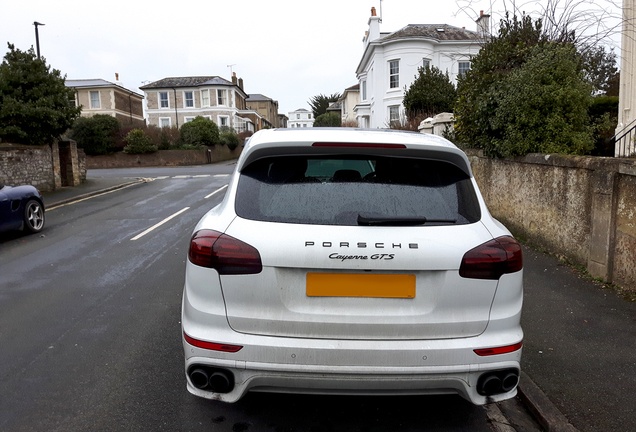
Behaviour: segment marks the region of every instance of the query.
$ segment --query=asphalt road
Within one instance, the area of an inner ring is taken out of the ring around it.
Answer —
[[[228,182],[232,166],[208,166],[191,168],[90,171],[90,175],[157,178],[151,181],[47,211],[47,225],[41,235],[0,234],[0,431],[196,431],[201,430],[236,431],[493,431],[488,409],[470,404],[458,397],[330,397],[260,394],[250,394],[238,403],[230,405],[197,398],[186,392],[180,331],[180,305],[189,236],[198,219],[222,199],[223,191],[205,198]],[[177,216],[137,239],[132,240],[154,225],[179,212]],[[530,420],[527,427],[516,430],[535,430]],[[514,401],[507,408],[515,411]]]

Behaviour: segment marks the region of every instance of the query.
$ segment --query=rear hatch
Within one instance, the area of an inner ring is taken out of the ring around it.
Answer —
[[[481,210],[469,173],[446,161],[402,157],[334,154],[289,157],[279,156],[260,159],[243,168],[240,174],[234,205],[238,216],[225,233],[258,249],[263,267],[261,273],[249,275],[221,275],[221,282],[229,324],[236,331],[252,334],[278,336],[339,339],[438,339],[476,336],[485,330],[498,281],[461,278],[458,272],[464,253],[493,238],[480,222]]]
[[[253,246],[261,253],[263,272],[253,275],[223,275],[221,281],[229,324],[235,331],[261,335],[339,339],[434,339],[476,336],[485,330],[498,281],[490,280],[462,279],[457,272],[464,252],[491,237],[481,223],[456,227],[369,227],[307,226],[296,224],[267,223],[237,218],[226,233]]]

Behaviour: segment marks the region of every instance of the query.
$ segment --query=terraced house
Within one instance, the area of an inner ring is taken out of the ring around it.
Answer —
[[[193,119],[197,116],[202,116],[215,122],[219,127],[226,126],[233,128],[236,132],[253,131],[258,129],[260,114],[247,108],[246,101],[247,95],[243,89],[243,80],[238,78],[233,73],[232,82],[218,76],[174,77],[164,78],[139,88],[144,91],[146,103],[146,113],[149,124],[164,127],[179,126]]]

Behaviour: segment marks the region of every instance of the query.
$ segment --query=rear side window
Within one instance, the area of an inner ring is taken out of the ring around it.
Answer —
[[[428,220],[427,225],[467,224],[477,222],[481,216],[478,201],[470,179],[463,171],[450,163],[432,160],[383,157],[337,156],[311,157],[286,157],[261,158],[244,168],[240,175],[236,199],[236,212],[242,218],[271,222],[354,226],[360,224],[360,219],[382,220],[391,225],[391,221],[416,220]]]

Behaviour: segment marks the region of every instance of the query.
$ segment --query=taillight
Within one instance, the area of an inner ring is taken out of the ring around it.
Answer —
[[[218,271],[221,275],[242,274],[256,274],[262,272],[262,265],[260,255],[257,249],[246,243],[227,235],[211,230],[200,230],[194,234],[191,240],[188,257],[192,263],[203,267],[212,268]]]
[[[504,274],[513,273],[521,270],[523,266],[522,251],[518,242],[513,238],[509,236],[502,236],[476,247],[465,253],[462,260],[459,271],[460,276],[467,278],[486,279],[497,280]]]

